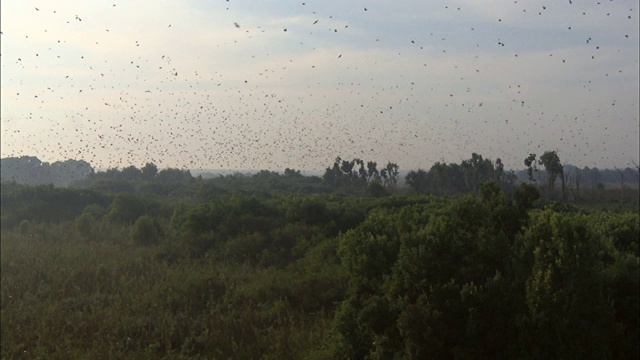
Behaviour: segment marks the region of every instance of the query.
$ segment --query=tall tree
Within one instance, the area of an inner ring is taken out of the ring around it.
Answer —
[[[501,159],[497,157],[495,164],[494,171],[495,175],[495,179],[498,184],[502,184],[504,180],[504,164],[503,164]]]
[[[387,175],[387,179],[385,179],[385,186],[386,186],[391,189],[395,189],[397,186],[397,179],[399,172],[399,167],[398,165],[394,163],[388,162],[385,169]]]
[[[357,164],[359,165],[358,174],[359,177],[362,182],[368,182],[368,173],[365,167],[365,164],[363,160],[359,159],[357,159]]]
[[[621,170],[617,168],[615,168],[619,175],[621,184],[621,206],[625,205],[624,204],[624,172]]]
[[[371,179],[377,180],[379,181],[380,176],[378,171],[377,168],[377,163],[372,161],[368,161],[370,162],[367,162],[367,177],[368,175],[367,181],[371,181]]]
[[[556,179],[559,175],[561,180],[562,186],[562,197],[563,201],[566,200],[566,191],[564,173],[563,166],[561,163],[556,151],[546,151],[540,158],[540,163],[544,166],[547,173],[548,178],[547,183],[547,192],[549,197],[553,189]]]
[[[405,178],[406,184],[415,190],[418,194],[425,194],[428,187],[428,173],[420,168],[417,172],[413,170],[408,173]]]
[[[130,166],[122,169],[121,174],[122,179],[127,181],[131,181],[138,180],[142,178],[142,171],[134,166],[132,165]]]
[[[612,302],[606,294],[604,265],[601,255],[603,249],[596,236],[588,230],[588,220],[580,215],[571,215],[545,211],[534,218],[523,238],[534,246],[532,267],[530,275],[526,282],[526,298],[531,324],[531,332],[526,335],[531,337],[529,353],[535,358],[554,358],[561,359],[595,358],[600,359],[611,358],[611,344],[615,327]]]
[[[571,192],[575,203],[578,203],[580,200],[580,194],[581,172],[583,171],[578,168],[573,168],[573,171],[567,172],[565,175],[567,189]]]
[[[536,159],[537,155],[535,154],[530,154],[524,161],[524,163],[527,168],[527,173],[529,180],[530,185],[531,183],[535,182],[534,173],[534,172],[538,173],[538,166],[537,168],[538,162]]]
[[[447,167],[446,163],[437,162],[430,168],[429,173],[433,180],[435,188],[440,190],[440,193],[443,194],[445,189],[447,177]]]
[[[144,167],[141,170],[143,179],[148,180],[146,181],[152,180],[157,176],[158,170],[156,165],[152,163],[146,163]]]

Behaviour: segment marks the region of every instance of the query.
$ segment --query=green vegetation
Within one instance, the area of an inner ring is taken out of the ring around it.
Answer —
[[[410,172],[406,179],[408,188],[397,185],[397,165],[389,163],[382,174],[373,162],[337,160],[323,178],[308,177],[288,168],[284,175],[266,171],[250,176],[233,175],[201,180],[179,170],[171,172],[170,180],[158,180],[159,173],[152,163],[137,171],[129,168],[130,180],[115,179],[134,191],[115,192],[88,180],[81,189],[2,183],[1,282],[1,358],[258,359],[329,359],[582,358],[615,359],[638,358],[640,330],[640,219],[637,207],[616,208],[616,212],[596,209],[612,202],[595,200],[587,205],[555,201],[550,181],[543,183],[543,199],[535,182],[517,184],[503,172],[500,161],[493,163],[475,154],[460,165],[437,164],[429,171]],[[547,154],[548,166],[561,175],[557,159]],[[463,176],[457,183],[445,177],[457,171]]]

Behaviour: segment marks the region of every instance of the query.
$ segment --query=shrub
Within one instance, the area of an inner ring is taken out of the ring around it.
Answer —
[[[376,197],[382,197],[390,194],[388,192],[383,185],[378,182],[373,181],[369,184],[366,189],[366,193],[371,196]]]
[[[130,194],[126,194],[118,194],[114,199],[111,205],[110,210],[107,216],[109,220],[129,225],[141,216],[148,212],[149,207],[146,201],[143,199]]]
[[[90,239],[93,234],[94,225],[95,221],[94,217],[89,213],[85,212],[76,218],[75,225],[76,229],[84,239]]]
[[[30,227],[30,224],[28,220],[22,220],[19,225],[18,232],[19,230],[20,235],[25,236],[26,236],[29,231]]]
[[[154,244],[158,242],[158,232],[154,223],[153,219],[147,215],[139,217],[131,228],[130,235],[133,242],[140,245],[149,245]]]

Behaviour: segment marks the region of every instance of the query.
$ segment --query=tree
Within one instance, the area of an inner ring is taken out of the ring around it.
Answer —
[[[430,168],[429,173],[433,180],[434,186],[436,189],[440,188],[440,193],[443,194],[446,186],[447,180],[447,167],[446,163],[437,162]]]
[[[535,182],[534,173],[534,172],[538,173],[538,169],[537,165],[538,163],[536,160],[536,154],[530,154],[524,161],[525,166],[527,166],[527,174],[529,179],[529,183]]]
[[[179,202],[174,208],[172,215],[170,219],[170,224],[171,228],[177,231],[181,230],[183,226],[187,221],[188,216],[187,214],[189,210],[188,206],[183,202]]]
[[[547,187],[547,195],[550,196],[552,190],[553,190],[556,179],[559,175],[561,180],[562,186],[562,197],[563,201],[566,200],[566,191],[564,173],[563,166],[561,163],[556,151],[546,151],[540,158],[540,163],[544,166],[548,176]]]
[[[367,181],[370,182],[372,178],[374,180],[379,180],[380,178],[379,171],[378,173],[377,167],[377,163],[375,162],[371,161],[367,162]]]
[[[399,167],[398,165],[394,163],[388,162],[385,168],[387,177],[385,178],[384,185],[389,188],[393,190],[397,187],[397,177],[399,173]]]
[[[504,164],[503,164],[501,159],[497,157],[495,164],[494,172],[495,176],[495,179],[498,184],[501,184],[505,181],[503,180],[504,174]]]
[[[148,215],[144,215],[137,219],[133,225],[130,231],[130,236],[133,242],[139,245],[150,245],[154,244],[158,242],[158,232],[154,223],[153,219]]]
[[[446,184],[451,192],[457,192],[462,193],[473,189],[473,184],[471,189],[468,188],[465,181],[465,176],[463,166],[455,163],[451,163],[447,165],[445,173],[446,175]],[[474,180],[473,180],[476,184],[480,184],[480,179],[478,176],[474,176]],[[475,190],[479,187],[475,186]]]
[[[515,192],[514,196],[515,204],[516,211],[518,219],[518,230],[523,229],[527,223],[529,219],[529,210],[533,208],[534,202],[540,198],[540,194],[538,188],[533,185],[525,183],[521,183],[519,187]]]
[[[335,188],[340,188],[349,190],[364,191],[371,182],[376,182],[381,183],[390,188],[393,188],[397,182],[398,166],[390,162],[385,169],[378,171],[376,162],[366,162],[362,159],[356,158],[350,161],[345,160],[337,156],[332,167],[327,167],[323,176],[325,183]]]
[[[617,168],[614,169],[618,172],[618,173],[620,177],[621,187],[621,206],[625,205],[624,204],[624,172],[621,170]]]
[[[351,162],[346,160],[342,160],[341,164],[340,169],[343,173],[345,175],[350,179],[352,178],[352,171],[354,167],[355,163],[355,161],[351,161]]]
[[[129,181],[133,181],[138,180],[142,178],[142,171],[134,166],[133,165],[122,169],[121,173],[120,173],[123,180]]]
[[[358,172],[359,180],[362,182],[367,183],[368,174],[366,169],[364,161],[360,159],[355,159],[357,165],[358,163],[359,167]]]
[[[640,165],[632,161],[633,164],[635,168],[635,172],[634,170],[633,172],[636,178],[636,180],[638,184],[638,190],[640,190]],[[640,198],[636,197],[636,203],[637,205],[640,200]]]
[[[408,173],[405,178],[406,183],[418,194],[422,194],[426,193],[428,186],[428,173],[420,168],[417,172],[413,170]]]
[[[462,161],[460,166],[463,170],[466,187],[467,189],[477,193],[480,185],[486,181],[494,178],[495,171],[493,165],[489,159],[485,159],[480,155],[476,153],[472,153],[471,159]],[[449,166],[453,166],[453,164]]]
[[[193,178],[189,170],[182,170],[174,168],[170,168],[166,169],[160,170],[157,176],[157,180],[161,182],[179,182],[188,180],[192,180]]]
[[[388,193],[387,191],[379,182],[373,181],[367,185],[366,191],[368,195],[370,195],[374,197],[381,197],[389,194]]]
[[[158,173],[158,170],[156,165],[152,163],[146,163],[144,167],[141,170],[143,179],[149,181],[154,179]]]
[[[107,216],[109,220],[122,223],[123,224],[132,224],[141,216],[147,212],[148,207],[144,200],[131,194],[121,193],[115,197],[111,205],[110,210]]]
[[[84,239],[89,240],[93,236],[95,220],[93,216],[90,213],[84,212],[76,218],[75,223],[76,229]]]
[[[284,176],[287,177],[296,177],[298,178],[303,176],[300,172],[299,170],[289,169],[291,168],[286,168],[284,171]]]
[[[524,237],[534,245],[532,270],[526,284],[526,298],[532,329],[530,334],[532,347],[530,351],[533,358],[561,358],[565,359],[592,358],[602,359],[611,358],[611,343],[615,329],[612,302],[607,296],[601,254],[603,250],[595,237],[588,229],[588,220],[581,215],[560,214],[547,210],[536,217]]]
[[[590,180],[593,188],[598,188],[598,186],[601,182],[602,178],[602,174],[598,168],[595,167],[590,170],[589,175]]]
[[[581,180],[582,174],[581,176],[582,171],[578,168],[573,168],[573,174],[569,173],[565,175],[567,187],[571,193],[576,204],[580,201],[580,188]]]
[[[466,160],[461,162],[461,166],[463,170],[466,189],[469,190],[473,191],[475,194],[475,172],[473,166],[469,160]]]
[[[356,163],[361,161],[358,158],[351,161],[344,160],[338,156],[335,160],[333,165],[331,168],[327,167],[323,178],[326,183],[335,188],[348,188],[353,186],[358,183],[358,174],[353,170]]]
[[[330,186],[333,187],[337,186],[339,180],[338,177],[339,172],[335,170],[335,165],[332,169],[332,167],[327,167],[323,176],[323,180]]]
[[[375,208],[370,212],[364,222],[340,236],[338,253],[349,278],[349,291],[336,312],[334,323],[340,348],[333,358],[375,359],[470,358],[518,358],[515,348],[519,335],[519,318],[525,315],[524,293],[510,284],[511,244],[519,233],[537,189],[525,183],[520,204],[514,204],[492,179],[480,187],[478,197],[464,196],[435,211],[428,205],[414,205],[396,209]]]

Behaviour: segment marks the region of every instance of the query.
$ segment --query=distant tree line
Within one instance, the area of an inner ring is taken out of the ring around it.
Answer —
[[[397,164],[390,162],[383,168],[378,170],[377,162],[371,161],[366,162],[362,159],[356,158],[350,161],[342,158],[338,156],[335,160],[333,166],[326,168],[323,178],[324,181],[329,187],[342,190],[351,191],[366,190],[374,195],[384,195],[387,190],[396,190],[398,181],[399,167]]]
[[[33,185],[42,184],[52,184],[55,186],[66,186],[70,184],[74,181],[82,179],[94,174],[94,170],[89,163],[83,160],[74,160],[70,159],[62,162],[58,161],[53,163],[43,162],[36,157],[30,156],[24,156],[20,157],[12,157],[0,159],[0,177],[3,182],[8,181],[13,181],[17,183]]]
[[[194,177],[189,170],[172,168],[159,170],[155,164],[147,163],[141,168],[132,165],[121,169],[115,168],[95,172],[91,165],[82,160],[69,160],[50,164],[29,156],[2,159],[2,182],[12,181],[21,184],[52,184],[56,186],[72,186],[107,193],[155,194],[164,197],[186,195],[207,199],[213,194],[234,190],[248,195],[278,192],[282,193],[321,194],[328,193],[351,194],[367,194],[375,197],[409,191],[418,194],[449,195],[471,193],[476,194],[483,183],[492,180],[507,194],[514,193],[517,183],[526,182],[538,186],[543,198],[577,202],[582,200],[585,188],[594,190],[614,187],[622,190],[621,199],[625,202],[624,188],[639,183],[638,168],[613,169],[581,168],[570,165],[563,165],[556,151],[546,151],[541,155],[531,154],[522,161],[526,169],[517,171],[506,171],[502,159],[491,160],[473,152],[470,158],[456,163],[436,162],[427,170],[421,169],[409,171],[404,178],[404,189],[398,164],[389,161],[384,167],[379,167],[377,161],[368,161],[358,158],[348,160],[338,156],[331,166],[327,167],[322,177],[302,175],[299,170],[286,168],[283,173],[265,170],[252,174],[237,173],[204,179],[200,176]]]
[[[541,185],[541,189],[547,198],[552,198],[557,180],[559,180],[561,185],[561,198],[564,202],[569,200],[569,195],[571,195],[573,201],[577,203],[582,200],[581,188],[584,189],[588,187],[593,190],[597,189],[601,191],[612,184],[620,184],[614,187],[620,190],[620,201],[623,205],[625,201],[625,189],[628,185],[637,186],[640,180],[639,173],[640,168],[635,164],[636,169],[632,169],[628,167],[624,169],[608,169],[600,171],[599,169],[585,167],[581,169],[570,165],[562,165],[558,155],[556,151],[547,151],[537,159],[537,154],[530,154],[524,161],[526,168],[526,180],[531,184],[537,184]]]
[[[477,193],[480,187],[480,185],[490,180],[494,180],[501,188],[508,192],[513,192],[517,178],[513,171],[505,172],[504,166],[500,158],[496,159],[495,163],[476,153],[472,153],[471,159],[464,160],[459,164],[453,163],[437,162],[427,171],[420,169],[416,171],[410,171],[406,177],[406,184],[419,194],[431,193],[440,195],[462,193]]]
[[[189,170],[187,170],[172,168],[163,169],[159,171],[156,165],[152,163],[146,163],[145,166],[140,169],[132,165],[121,169],[115,168],[110,168],[103,172],[99,172],[91,174],[87,177],[87,180],[94,181],[99,181],[103,180],[110,181],[145,181],[165,183],[172,182],[189,181],[193,179],[193,178]]]
[[[602,186],[607,186],[606,184],[620,184],[620,170],[625,178],[625,184],[638,184],[638,170],[631,167],[626,167],[623,169],[599,169],[596,167],[589,167],[587,166],[580,168],[567,163],[564,167],[564,176],[570,178],[579,178],[579,181],[582,186],[592,188],[597,188],[599,183]],[[545,183],[547,175],[545,169],[539,169],[538,172],[534,172],[533,177],[536,183]],[[519,182],[528,182],[529,177],[527,173],[527,169],[515,171]]]
[[[16,226],[23,220],[27,220],[42,223],[55,223],[72,220],[81,213],[87,206],[92,205],[104,207],[108,206],[112,200],[109,196],[91,190],[68,188],[57,188],[52,185],[26,185],[13,182],[2,182],[0,194],[0,227],[9,228]]]

